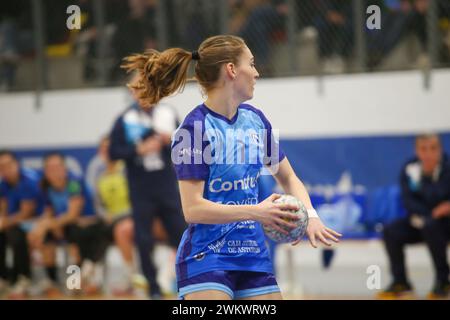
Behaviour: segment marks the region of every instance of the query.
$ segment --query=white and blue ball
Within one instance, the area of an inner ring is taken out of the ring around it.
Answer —
[[[268,226],[264,226],[264,230],[267,236],[274,241],[278,243],[288,243],[293,242],[301,238],[305,235],[309,220],[307,210],[303,203],[298,199],[291,195],[283,195],[274,201],[274,203],[293,204],[297,205],[300,209],[296,211],[294,210],[288,210],[291,212],[299,216],[301,218],[297,220],[285,220],[293,223],[297,225],[295,229],[289,229],[282,226],[281,227],[290,233],[286,235]]]

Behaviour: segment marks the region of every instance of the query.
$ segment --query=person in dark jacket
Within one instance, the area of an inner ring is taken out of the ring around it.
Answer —
[[[120,115],[114,124],[110,137],[109,155],[112,160],[125,160],[129,192],[135,229],[135,239],[139,254],[142,271],[148,282],[150,297],[157,298],[161,295],[160,288],[156,280],[156,269],[151,258],[154,245],[154,238],[151,232],[155,218],[159,217],[169,237],[169,245],[176,249],[186,226],[181,209],[181,204],[175,174],[171,160],[170,142],[172,132],[176,129],[177,121],[175,112],[169,105],[161,103],[149,110],[144,108],[139,103],[135,102]],[[138,77],[133,77],[131,82],[136,81]],[[139,100],[132,89],[136,101]]]
[[[445,298],[449,292],[449,267],[447,259],[447,245],[450,238],[450,163],[447,157],[443,152],[439,136],[434,134],[419,135],[416,139],[416,157],[405,164],[400,177],[402,200],[407,213],[406,217],[396,221],[385,227],[383,237],[390,264],[393,282],[385,291],[380,294],[380,298],[401,297],[412,293],[412,288],[406,273],[403,248],[405,244],[425,242],[432,258],[435,274],[435,284],[428,298]]]

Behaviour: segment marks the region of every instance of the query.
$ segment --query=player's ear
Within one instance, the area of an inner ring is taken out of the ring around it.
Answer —
[[[232,63],[230,62],[225,65],[225,67],[226,75],[231,79],[235,79],[236,75],[235,65]]]

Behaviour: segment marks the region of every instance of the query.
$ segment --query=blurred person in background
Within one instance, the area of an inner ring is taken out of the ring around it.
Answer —
[[[176,128],[178,123],[176,113],[170,105],[162,103],[150,108],[141,104],[138,93],[130,86],[138,81],[139,73],[133,73],[129,87],[136,102],[124,111],[115,122],[110,137],[109,155],[112,160],[125,160],[135,232],[135,240],[137,245],[142,271],[148,282],[150,297],[156,299],[160,298],[161,290],[156,278],[156,269],[153,261],[154,237],[152,233],[152,228],[155,218],[159,217],[169,237],[169,245],[176,250],[186,225],[181,212],[181,207],[174,169],[171,162],[170,149],[171,134]],[[144,53],[136,63],[146,63],[146,57]]]
[[[270,74],[270,61],[271,43],[275,41],[277,36],[277,32],[285,33],[285,18],[289,10],[287,5],[284,0],[244,0],[241,2],[237,1],[233,6],[237,6],[234,10],[238,10],[237,14],[239,17],[235,18],[233,28],[236,29],[236,33],[244,39],[255,56],[255,60],[259,67],[260,71],[264,74]]]
[[[111,67],[110,59],[113,57],[112,40],[117,29],[117,23],[125,18],[128,13],[128,5],[127,1],[121,0],[109,0],[105,2],[104,13],[105,25],[101,35],[97,27],[96,14],[94,6],[94,1],[88,0],[79,0],[75,3],[80,7],[82,27],[76,37],[75,41],[77,54],[84,58],[84,67],[83,74],[84,80],[90,81],[98,79],[97,61],[98,59],[98,51],[99,40],[103,41],[104,48],[107,61],[108,73],[108,77],[110,77]]]
[[[179,32],[181,36],[180,39],[183,46],[193,49],[197,47],[203,39],[216,31],[208,24],[207,18],[205,17],[204,10],[198,10],[204,2],[203,0],[193,0],[177,4],[183,8],[182,16],[187,18],[185,24],[181,24]]]
[[[44,176],[42,182],[42,188],[45,194],[46,202],[46,210],[29,235],[29,241],[33,248],[41,249],[48,278],[42,280],[38,285],[42,293],[52,296],[59,294],[56,260],[56,244],[62,240],[66,240],[70,245],[72,262],[81,266],[83,290],[86,294],[93,294],[98,292],[100,267],[98,263],[103,256],[106,242],[104,238],[104,226],[101,220],[95,213],[92,196],[82,179],[70,173],[66,167],[64,155],[54,152],[47,154],[44,158]]]
[[[16,70],[19,59],[17,44],[17,30],[14,21],[8,20],[4,20],[0,22],[0,91],[9,91],[13,87],[14,83]]]
[[[29,54],[34,50],[31,13],[29,1],[25,0],[18,0],[13,2],[7,1],[0,2],[0,92],[14,89],[16,77],[16,73],[20,60],[24,55]]]
[[[31,284],[31,271],[29,250],[27,240],[27,234],[34,214],[37,213],[42,203],[42,196],[39,189],[39,177],[36,172],[21,167],[15,155],[9,151],[0,151],[0,295],[8,290],[7,281],[8,277],[6,265],[6,247],[10,245],[13,255],[12,278],[14,285],[9,294],[9,298],[25,298],[28,294],[28,290]]]
[[[447,156],[443,152],[439,136],[435,134],[426,134],[417,136],[415,144],[416,157],[406,163],[402,170],[400,180],[402,199],[407,212],[407,217],[396,221],[386,226],[383,233],[383,237],[390,264],[393,282],[387,289],[379,294],[379,298],[400,298],[412,295],[413,288],[406,274],[404,256],[404,245],[412,243],[425,242],[431,255],[435,273],[435,282],[428,298],[447,298],[450,289],[449,278],[449,268],[447,258],[447,244],[450,239],[450,163]]]
[[[428,6],[428,0],[384,0],[383,4],[385,11],[382,15],[382,30],[368,31],[369,67],[373,68],[379,64],[388,54],[394,50],[397,46],[406,36],[412,32],[417,35],[421,43],[423,50],[426,50],[426,27],[425,16]]]
[[[133,222],[131,216],[131,206],[129,201],[128,186],[125,174],[125,165],[123,161],[114,161],[110,159],[108,152],[110,142],[108,138],[103,138],[99,147],[99,154],[105,162],[106,166],[104,170],[97,179],[96,184],[96,205],[97,211],[103,218],[106,223],[107,229],[107,236],[119,249],[126,267],[126,275],[127,279],[112,290],[114,295],[119,295],[131,293],[131,276],[135,273],[135,269],[133,261],[134,237]]]
[[[380,64],[402,41],[407,36],[411,34],[415,35],[419,42],[421,52],[414,63],[413,67],[425,67],[429,65],[428,48],[428,44],[427,15],[430,4],[430,0],[384,0],[383,7],[385,10],[382,14],[381,30],[368,30],[368,41],[369,67],[373,68]],[[438,19],[437,23],[442,26],[439,30],[438,42],[438,59],[444,60],[449,58],[449,51],[445,52],[445,33],[447,30],[443,26],[448,23],[450,16],[450,4],[448,0],[436,0],[436,4]]]
[[[317,16],[319,8],[317,5],[317,0],[295,0],[294,8],[296,12],[298,19],[298,23],[299,29],[301,29],[307,27],[313,26],[315,17]]]
[[[46,46],[50,45],[68,43],[70,36],[70,32],[71,30],[66,27],[66,22],[67,16],[66,11],[69,6],[73,4],[74,0],[61,0],[57,1],[47,0],[43,0],[42,3],[43,14],[46,19],[45,20],[44,28],[45,32]]]
[[[127,55],[136,52],[140,52],[146,49],[156,48],[156,29],[155,22],[156,0],[128,0],[128,14],[117,22],[117,27],[112,40],[112,46],[114,51],[115,59],[114,79],[123,79],[123,74],[120,69],[121,59]]]
[[[318,0],[317,3],[319,15],[315,19],[314,25],[318,31],[319,39],[319,55],[323,62],[323,72],[328,73],[341,73],[345,71],[345,61],[351,54],[353,47],[353,22],[352,1],[332,0]]]

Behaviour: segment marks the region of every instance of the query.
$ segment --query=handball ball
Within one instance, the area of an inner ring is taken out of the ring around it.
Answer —
[[[289,229],[282,226],[280,227],[289,232],[288,236],[282,233],[269,227],[264,226],[264,231],[269,238],[278,243],[289,243],[297,240],[301,238],[305,235],[308,223],[308,216],[307,211],[305,207],[302,202],[295,197],[291,195],[283,195],[274,201],[274,203],[282,203],[295,204],[300,208],[297,211],[293,210],[288,210],[291,212],[296,214],[300,216],[300,219],[292,221],[290,221],[297,225],[297,227],[293,229]],[[288,221],[288,219],[285,220]]]

